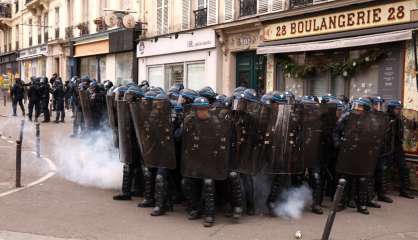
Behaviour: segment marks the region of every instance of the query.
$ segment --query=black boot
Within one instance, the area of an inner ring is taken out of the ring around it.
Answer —
[[[389,197],[386,194],[388,186],[385,175],[384,174],[384,170],[380,170],[382,171],[377,171],[375,177],[375,187],[377,196],[377,200],[383,202],[389,203],[393,203],[393,200]]]
[[[200,208],[199,203],[200,196],[197,196],[197,192],[200,191],[194,183],[194,179],[189,178],[185,177],[182,181],[182,188],[185,199],[186,205],[186,210],[189,215],[189,220],[195,220],[201,218],[201,212]]]
[[[165,177],[159,174],[156,176],[155,193],[155,206],[153,210],[150,215],[153,216],[160,216],[165,215],[166,211],[166,192],[167,194],[166,183],[164,178]]]
[[[358,193],[357,198],[357,211],[360,213],[367,215],[369,214],[369,212],[367,208],[368,193],[367,180],[365,177],[361,177],[357,179],[357,189]]]
[[[322,207],[321,208],[322,196],[323,192],[322,191],[322,186],[321,182],[320,173],[314,170],[312,170],[309,175],[310,183],[312,190],[313,203],[312,204],[311,211],[316,214],[323,214]]]
[[[232,193],[231,200],[232,213],[232,217],[236,220],[240,219],[242,215],[242,195],[240,177],[238,173],[236,172],[232,172],[228,175],[230,180]],[[247,211],[248,213],[248,209],[247,207]]]
[[[155,206],[154,192],[155,190],[155,180],[154,176],[155,176],[148,168],[144,168],[144,177],[145,185],[144,198],[142,202],[138,204],[138,207],[143,208],[150,208]]]
[[[117,195],[112,198],[115,200],[131,200],[131,195],[132,177],[132,169],[130,165],[126,164],[124,164],[123,169],[123,175],[122,190],[121,194]]]
[[[211,179],[205,179],[204,182],[204,194],[205,214],[205,219],[204,226],[207,227],[211,227],[214,225],[215,221],[215,190],[214,181]]]
[[[375,196],[374,185],[375,187],[374,178],[367,178],[367,189],[368,187],[367,194],[367,201],[366,205],[367,207],[376,208],[381,208],[381,204],[380,206],[376,201],[374,201]]]

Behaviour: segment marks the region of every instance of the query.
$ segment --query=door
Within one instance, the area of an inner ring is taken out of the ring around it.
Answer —
[[[266,73],[265,69],[266,63],[266,55],[257,55],[255,51],[251,51],[249,52],[242,52],[237,54],[236,69],[236,86],[243,86],[243,87],[255,89],[259,95],[264,94],[265,92],[265,79]]]

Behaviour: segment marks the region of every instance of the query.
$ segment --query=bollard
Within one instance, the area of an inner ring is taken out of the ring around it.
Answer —
[[[23,143],[23,135],[25,123],[25,120],[21,120],[21,125],[19,139],[20,142]]]
[[[17,140],[16,143],[16,188],[20,188],[21,186],[21,159],[22,145],[21,141]]]
[[[36,155],[39,159],[40,157],[40,124],[38,123],[37,122],[35,126],[36,128]]]
[[[340,202],[343,195],[344,189],[346,184],[346,180],[342,178],[342,179],[339,180],[339,184],[338,184],[336,192],[334,196],[334,200],[332,204],[324,230],[321,240],[329,240],[330,235],[335,218],[339,202]]]

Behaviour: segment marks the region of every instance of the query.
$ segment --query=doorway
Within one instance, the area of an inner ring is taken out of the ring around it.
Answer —
[[[243,86],[243,87],[255,89],[260,96],[265,93],[266,66],[266,55],[257,55],[255,51],[248,51],[244,52],[237,53],[236,60],[236,86]]]

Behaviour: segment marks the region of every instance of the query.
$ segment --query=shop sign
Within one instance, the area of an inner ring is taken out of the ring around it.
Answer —
[[[416,1],[408,0],[410,1],[405,1],[395,2],[388,4],[371,7],[360,8],[355,10],[340,12],[301,19],[271,24],[264,28],[264,37],[265,41],[282,40],[292,38],[303,37],[315,35],[339,32],[355,30],[404,23],[411,21],[411,10],[415,9],[416,5]]]
[[[228,38],[228,46],[229,50],[234,51],[240,51],[250,49],[256,49],[257,46],[260,42],[259,30],[254,32],[243,33],[231,35]]]
[[[21,58],[32,57],[30,56],[41,55],[47,55],[48,50],[47,46],[39,46],[41,47],[36,47],[20,51],[19,53],[19,57]]]
[[[140,42],[137,47],[137,57],[143,57],[160,55],[176,53],[215,48],[216,46],[216,35],[214,29],[204,29],[186,33],[179,33],[178,35],[166,36],[157,37],[145,40]]]

